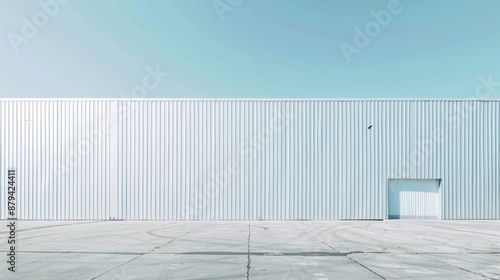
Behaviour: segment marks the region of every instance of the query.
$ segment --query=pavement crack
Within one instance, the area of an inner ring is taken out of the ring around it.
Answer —
[[[292,225],[307,234],[304,235],[306,236],[310,236],[324,245],[328,247],[338,253],[340,253],[341,252],[328,244],[324,242],[315,236],[310,234],[314,232],[314,231],[308,232],[299,227],[292,223],[289,223]],[[316,232],[314,233],[318,234],[318,232]],[[329,230],[329,228],[325,229],[328,230]]]
[[[385,278],[379,274],[375,272],[366,266],[360,263],[348,256],[346,256],[348,259],[362,267],[366,269],[372,273],[385,280],[387,278]]]
[[[96,279],[111,271],[121,267],[139,258],[156,250],[177,240],[183,237],[200,228],[204,226],[203,225],[199,227],[191,230],[184,234],[165,243],[160,246],[155,247],[149,251],[145,253],[143,253],[134,258],[131,259],[121,264],[102,273],[90,279],[92,280]]]
[[[249,221],[248,230],[248,237],[247,254],[247,268],[246,279],[249,280],[249,275],[251,267],[250,262],[250,247],[251,229],[250,223]]]
[[[467,272],[476,275],[483,277],[488,279],[495,280],[495,278],[492,278],[479,273],[477,273],[473,271],[468,270],[458,266],[444,262],[440,260],[433,258],[430,256],[425,256],[428,258],[433,260],[456,268]]]
[[[414,252],[402,247],[396,246],[396,248],[406,251],[408,253],[402,253],[404,254],[408,254],[421,255],[426,258],[431,259],[452,267],[460,269],[464,271],[468,272],[487,278],[492,279],[481,274],[470,271],[467,270],[460,267],[455,266],[435,259],[427,255],[428,253],[423,252],[425,253]],[[381,242],[379,240],[365,236],[365,235],[357,233],[350,231],[346,231],[351,233],[362,237],[368,239],[372,240],[376,242]],[[365,266],[353,260],[348,256],[347,257],[356,263],[364,267],[369,270],[375,274],[376,274],[376,273],[371,270]],[[378,275],[379,276],[383,278],[383,277],[377,274]]]

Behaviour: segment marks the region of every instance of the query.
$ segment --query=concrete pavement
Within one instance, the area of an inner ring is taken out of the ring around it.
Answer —
[[[7,271],[8,264],[4,261],[0,278],[5,279],[322,279],[399,279],[403,278],[424,279],[500,279],[500,221],[426,221],[422,220],[404,221],[281,221],[230,221],[226,222],[144,221],[17,221],[16,273]],[[0,234],[0,248],[7,261],[7,231],[3,225]]]

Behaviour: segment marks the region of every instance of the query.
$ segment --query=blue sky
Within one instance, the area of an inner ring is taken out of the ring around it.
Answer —
[[[20,1],[0,0],[0,32],[2,39],[0,46],[0,97],[73,97],[220,98],[282,98],[325,98],[464,98],[473,95],[481,76],[500,82],[500,0],[462,1],[402,0],[398,2],[366,0],[339,1],[329,0],[182,0],[145,1],[61,0]],[[357,51],[346,56],[341,44]],[[500,87],[496,86],[496,95],[500,97]],[[369,39],[357,45],[363,37]]]

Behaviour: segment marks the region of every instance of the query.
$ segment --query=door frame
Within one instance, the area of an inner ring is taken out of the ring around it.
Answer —
[[[386,184],[386,212],[385,219],[388,220],[397,220],[395,219],[389,219],[389,184],[391,180],[436,180],[438,184],[438,207],[437,212],[438,210],[437,220],[443,220],[442,215],[443,211],[443,207],[442,184],[442,179],[440,178],[424,178],[426,179],[420,178],[388,178]]]

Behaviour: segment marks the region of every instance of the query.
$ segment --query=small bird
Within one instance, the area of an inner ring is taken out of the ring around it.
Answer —
[[[370,129],[371,129],[373,125],[371,125],[367,128]]]

